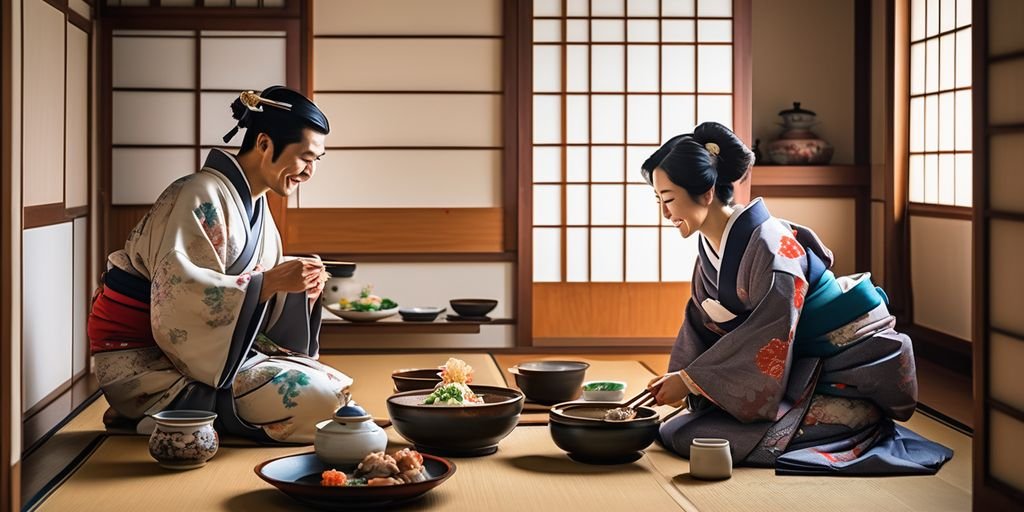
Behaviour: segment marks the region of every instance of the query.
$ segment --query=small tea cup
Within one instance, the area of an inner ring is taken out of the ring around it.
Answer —
[[[164,468],[178,470],[191,469],[201,467],[217,452],[219,445],[219,437],[212,424],[217,417],[216,413],[196,410],[177,410],[175,411],[164,411],[151,415],[156,424],[149,440],[149,453]]]
[[[705,480],[720,480],[730,478],[732,473],[732,459],[728,440],[715,438],[696,438],[691,441],[690,454],[690,474],[695,478]]]

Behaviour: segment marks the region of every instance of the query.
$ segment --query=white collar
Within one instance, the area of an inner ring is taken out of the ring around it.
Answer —
[[[710,241],[702,233],[700,236],[702,245],[704,244],[705,253],[709,261],[718,273],[721,269],[721,262],[726,250],[726,244],[732,227],[737,219],[747,210],[752,206],[763,200],[759,197],[741,208],[736,208],[730,216],[722,235],[720,248],[716,250]]]

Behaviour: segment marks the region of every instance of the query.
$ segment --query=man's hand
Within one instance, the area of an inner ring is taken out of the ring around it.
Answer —
[[[260,302],[265,302],[275,294],[279,292],[296,293],[304,291],[311,292],[318,288],[322,289],[321,276],[324,271],[322,262],[317,258],[296,258],[282,263],[264,272],[264,278],[260,296]]]

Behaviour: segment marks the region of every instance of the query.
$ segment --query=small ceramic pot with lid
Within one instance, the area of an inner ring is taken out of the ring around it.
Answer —
[[[314,447],[317,457],[326,464],[337,465],[359,464],[368,453],[384,451],[387,445],[387,433],[375,424],[372,417],[362,408],[351,401],[337,411],[332,419],[318,423],[314,441]]]

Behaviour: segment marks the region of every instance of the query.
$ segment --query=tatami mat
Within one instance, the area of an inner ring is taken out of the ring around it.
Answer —
[[[354,400],[377,419],[388,419],[386,399],[395,392],[391,375],[394,370],[403,369],[437,367],[443,365],[450,356],[464,360],[474,368],[474,383],[486,385],[505,386],[505,382],[500,371],[488,353],[454,353],[450,354],[428,353],[413,354],[347,355],[323,355],[320,360],[355,379],[352,390]]]
[[[769,469],[737,468],[731,480],[707,483],[690,478],[688,462],[652,444],[644,458],[633,464],[617,466],[589,466],[570,461],[552,442],[547,427],[522,425],[501,442],[498,453],[482,458],[455,459],[458,469],[454,477],[407,510],[571,510],[793,511],[917,511],[954,511],[970,509],[971,469],[971,438],[919,413],[905,424],[920,434],[952,448],[956,455],[935,477],[852,478],[834,477],[778,477]],[[252,469],[259,462],[282,455],[309,451],[310,447],[224,447],[205,468],[178,473],[162,469],[149,457],[145,436],[116,436],[106,438],[75,471],[36,508],[43,511],[172,510],[246,511],[259,510],[305,510],[300,505],[257,478]],[[356,378],[355,398],[372,412],[386,414],[385,399],[392,391],[390,376],[392,369],[441,365],[448,354],[324,356],[324,361]],[[636,393],[656,374],[635,359],[607,360],[586,355],[496,356],[494,361],[486,354],[452,354],[476,367],[476,382],[501,385],[504,368],[530,359],[574,359],[592,363],[587,379],[620,379],[629,382],[628,396]],[[105,401],[99,400],[61,431],[68,434],[99,432]],[[388,429],[391,451],[407,444],[392,428]],[[546,413],[524,414],[542,421]]]
[[[910,511],[968,511],[971,507],[970,484],[971,438],[918,413],[905,425],[922,435],[955,450],[954,458],[941,469],[937,476],[870,477],[775,476],[773,469],[735,468],[732,479],[716,482],[707,482],[694,479],[689,475],[689,462],[674,455],[655,444],[646,453],[656,470],[672,483],[691,504],[694,510],[709,511],[727,510],[731,512],[820,512],[824,508],[833,511],[905,512]]]
[[[554,445],[545,427],[519,427],[502,442],[497,453],[488,457],[456,459],[457,472],[450,480],[405,510],[463,511],[468,510],[504,511],[541,510],[646,510],[657,511],[680,510],[679,506],[645,458],[632,465],[607,467],[582,465],[571,461]],[[218,511],[252,511],[305,510],[302,506],[262,481],[253,473],[253,466],[265,460],[291,453],[303,453],[309,448],[224,448],[204,467],[193,471],[174,472],[160,468],[148,455],[145,437],[110,437],[75,474],[36,510],[43,511],[75,511],[143,510],[150,512],[189,510]],[[406,444],[389,427],[390,452]]]

